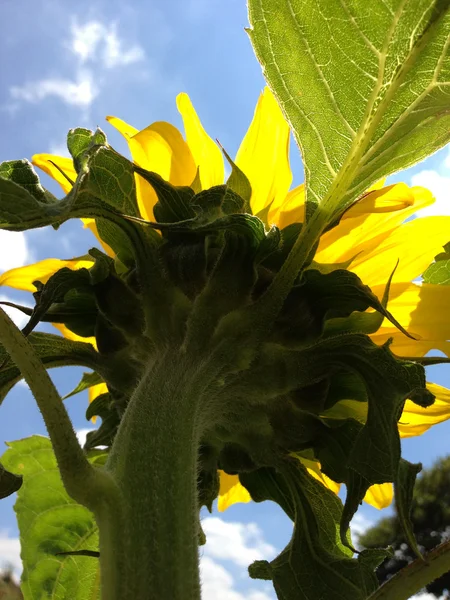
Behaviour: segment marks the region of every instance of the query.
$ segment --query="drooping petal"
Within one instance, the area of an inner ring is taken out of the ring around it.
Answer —
[[[141,131],[136,130],[124,122],[114,117],[107,117],[107,120],[126,138],[134,162],[142,168],[159,174],[164,179],[177,186],[190,185],[196,176],[196,167],[189,147],[178,130],[171,124],[164,122],[156,122]],[[136,174],[137,197],[140,213],[144,219],[153,220],[153,208],[157,201],[157,197],[151,185]]]
[[[35,292],[37,288],[33,285],[33,281],[39,281],[42,283],[46,283],[50,277],[60,269],[66,267],[74,270],[84,268],[90,268],[93,264],[93,260],[82,259],[63,260],[57,259],[46,259],[36,263],[22,267],[15,268],[5,272],[0,277],[0,285],[8,286],[17,289],[26,291]]]
[[[180,93],[176,100],[178,109],[182,117],[185,130],[186,140],[192,154],[195,164],[199,169],[200,180],[202,189],[206,189],[224,183],[224,162],[222,153],[218,146],[205,131],[188,95],[185,93]]]
[[[449,241],[450,231],[450,217],[436,217],[432,216],[414,220],[404,224],[393,231],[376,247],[368,252],[364,252],[355,258],[349,269],[356,273],[366,285],[372,288],[377,285],[384,285],[388,279],[398,260],[398,265],[393,277],[393,282],[409,282],[414,280],[423,273],[443,247]]]
[[[266,87],[258,100],[253,119],[236,155],[235,163],[245,174],[249,180],[252,188],[251,205],[255,215],[271,203],[274,210],[280,207],[285,199],[292,181],[292,174],[289,163],[289,146],[290,132],[289,127],[271,91]]]
[[[223,512],[233,504],[238,503],[247,503],[251,501],[250,493],[240,484],[238,475],[229,475],[223,471],[219,470],[220,483],[220,487],[218,501],[218,511]]]
[[[362,261],[364,255],[372,251],[402,223],[420,209],[433,204],[434,199],[430,191],[420,187],[409,187],[403,183],[399,183],[368,193],[344,215],[339,224],[321,237],[319,247],[315,257],[316,261],[326,264],[345,262],[356,256]]]
[[[303,223],[305,219],[305,188],[303,183],[288,192],[285,201],[274,209],[273,205],[269,211],[268,218],[269,224],[275,224],[281,229],[282,229],[293,223]]]
[[[404,408],[398,424],[399,433],[402,438],[417,436],[422,434],[434,425],[445,421],[450,418],[450,390],[437,384],[427,382],[427,387],[436,397],[435,403],[427,408],[423,408],[417,405],[410,400],[405,401]]]
[[[74,168],[72,159],[55,155],[42,153],[44,154],[35,154],[32,158],[32,163],[42,170],[59,183],[66,195],[72,188],[70,181],[74,182],[77,178],[77,174]],[[67,178],[60,172],[62,171],[67,177]]]
[[[410,339],[396,329],[388,320],[384,320],[382,325],[376,333],[371,335],[372,340],[379,346],[393,336],[392,351],[400,356],[421,356],[433,348],[440,349],[444,351],[448,350],[447,342],[450,338],[450,321],[447,317],[448,308],[450,304],[450,286],[443,286],[431,284],[409,284],[392,284],[388,309],[404,328],[418,340]],[[380,286],[372,289],[379,297],[382,292]]]
[[[304,465],[307,469],[310,475],[336,494],[338,494],[340,488],[340,484],[335,482],[322,472],[320,468],[320,463],[316,461],[297,456],[297,457]]]
[[[101,383],[95,385],[88,388],[88,400],[90,405],[98,396],[99,396],[103,394],[108,393],[108,388],[106,384],[107,383]],[[91,419],[91,422],[95,424],[97,418],[95,414]]]
[[[388,507],[392,503],[393,497],[393,487],[392,483],[386,483],[382,484],[375,484],[370,487],[367,492],[363,500],[370,505],[378,509],[382,509]]]
[[[60,323],[52,323],[53,327],[55,327],[65,338],[73,341],[87,343],[92,345],[97,350],[96,337],[83,337],[76,334],[67,328],[64,324]]]

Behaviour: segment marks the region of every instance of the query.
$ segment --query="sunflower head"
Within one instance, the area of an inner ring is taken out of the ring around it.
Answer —
[[[390,248],[404,219],[430,200],[424,191],[394,186],[372,189],[335,221],[312,247],[281,298],[276,293],[306,229],[303,185],[288,191],[292,178],[288,158],[289,130],[271,94],[266,90],[259,100],[252,124],[234,162],[224,151],[231,173],[224,184],[222,151],[209,139],[186,95],[177,99],[185,123],[186,139],[172,126],[158,121],[140,132],[114,117],[108,119],[129,141],[133,163],[110,147],[102,131],[71,130],[67,142],[73,161],[37,154],[33,162],[59,181],[67,195],[60,202],[43,189],[30,164],[23,160],[4,164],[2,172],[6,202],[1,205],[3,228],[17,230],[60,224],[70,218],[80,218],[96,235],[103,249],[91,248],[85,256],[4,274],[1,283],[34,290],[36,304],[25,332],[49,365],[82,364],[91,367],[95,374],[79,388],[94,390],[87,417],[101,416],[102,426],[88,438],[87,447],[111,444],[133,392],[145,372],[168,352],[181,352],[193,370],[216,364],[203,408],[207,424],[199,452],[199,499],[209,507],[220,492],[220,507],[238,500],[274,498],[268,487],[274,476],[282,488],[296,469],[306,482],[311,476],[325,495],[345,483],[349,492],[341,517],[342,543],[348,546],[347,525],[364,496],[381,506],[387,498],[375,499],[383,484],[401,484],[410,471],[400,459],[398,424],[406,400],[420,412],[433,403],[434,395],[427,388],[419,349],[414,360],[399,357],[390,350],[400,337],[412,344],[419,338],[387,310],[391,291],[405,273],[392,264],[372,291],[359,276],[385,245]],[[40,320],[54,323],[66,336],[62,349],[60,337],[31,332]],[[20,376],[8,362],[1,367],[8,373],[4,391]],[[385,330],[392,334],[376,343]],[[400,493],[397,501],[407,503]]]

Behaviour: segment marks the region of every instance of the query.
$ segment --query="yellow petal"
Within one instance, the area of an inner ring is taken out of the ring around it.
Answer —
[[[88,396],[89,404],[93,402],[97,397],[108,392],[109,391],[107,386],[106,383],[101,383],[92,386],[88,388]],[[97,417],[94,415],[91,419],[91,423],[95,423]]]
[[[224,183],[224,162],[222,153],[218,146],[208,135],[204,129],[188,95],[185,93],[180,93],[176,100],[178,109],[182,117],[184,125],[186,138],[187,142],[192,154],[195,164],[199,169],[200,180],[202,189],[206,189]]]
[[[326,487],[337,495],[340,489],[340,484],[335,482],[323,473],[320,469],[320,463],[316,461],[307,459],[303,457],[296,455],[296,456],[306,467],[311,476],[321,483]]]
[[[450,286],[443,286],[431,284],[392,284],[388,308],[393,315],[406,330],[414,336],[417,340],[410,339],[394,328],[390,322],[385,319],[379,330],[371,336],[372,340],[379,345],[385,342],[389,337],[393,337],[392,351],[400,356],[419,356],[434,348],[447,352],[448,348],[446,343],[450,338],[450,321],[447,316],[450,303]],[[379,296],[382,292],[381,286],[373,288],[374,293]]]
[[[392,282],[411,282],[424,272],[445,244],[449,241],[450,223],[450,217],[442,217],[436,216],[417,219],[402,225],[389,234],[377,247],[368,252],[361,253],[351,264],[350,270],[356,273],[367,286],[372,287],[385,284],[397,262],[399,260]]]
[[[76,334],[67,328],[64,324],[58,323],[52,323],[53,327],[55,327],[65,338],[73,341],[87,343],[92,345],[96,350],[97,348],[96,341],[96,337],[83,337]]]
[[[305,219],[305,191],[304,184],[301,184],[288,192],[286,198],[282,204],[274,209],[273,207],[269,210],[268,219],[269,224],[275,224],[281,229],[282,229],[293,223],[303,223]]]
[[[196,173],[196,167],[190,150],[179,131],[171,124],[164,122],[156,122],[141,131],[137,131],[123,121],[114,117],[107,117],[107,120],[126,138],[134,162],[141,167],[150,171],[157,173],[167,181],[177,186],[188,185],[194,180]],[[136,174],[137,198],[140,212],[143,219],[154,220],[153,213],[153,208],[157,201],[157,197],[151,185]]]
[[[258,100],[253,119],[237,153],[235,163],[245,174],[249,180],[252,188],[251,204],[254,215],[272,203],[272,209],[279,208],[285,199],[292,181],[292,175],[289,163],[289,146],[290,132],[289,127],[271,91],[266,87]]]
[[[70,158],[49,154],[35,154],[32,158],[32,163],[38,167],[59,183],[63,190],[67,194],[72,189],[72,185],[64,175],[59,171],[57,167],[63,171],[71,181],[75,181],[77,177],[77,174],[74,168],[72,159]]]
[[[68,260],[52,259],[46,259],[39,262],[29,265],[12,269],[3,273],[0,277],[0,285],[8,286],[17,289],[26,291],[35,292],[36,288],[32,282],[39,281],[45,284],[53,274],[64,267],[76,270],[82,268],[89,268],[93,265],[93,260],[79,259]]]
[[[393,497],[393,487],[392,483],[385,483],[383,484],[376,484],[371,486],[368,490],[364,498],[365,502],[378,509],[382,509],[388,507],[392,503]]]
[[[220,488],[218,500],[218,511],[223,512],[233,504],[238,503],[247,503],[251,501],[250,493],[240,484],[239,479],[237,475],[229,475],[223,471],[219,470],[220,484]]]
[[[108,256],[115,257],[115,254],[111,247],[102,240],[98,232],[98,229],[96,224],[95,219],[85,218],[80,220],[84,223],[84,227],[89,229],[94,235],[97,239]]]
[[[417,405],[410,400],[406,401],[402,414],[399,420],[398,427],[401,437],[404,438],[421,435],[431,427],[450,418],[450,390],[434,383],[427,383],[427,387],[436,397],[434,404],[427,408],[423,408]]]
[[[317,262],[328,264],[344,262],[358,255],[361,261],[363,254],[373,250],[394,230],[409,217],[422,208],[434,203],[434,199],[430,191],[420,187],[409,187],[403,183],[398,183],[367,194],[345,214],[338,225],[322,236],[315,258]]]

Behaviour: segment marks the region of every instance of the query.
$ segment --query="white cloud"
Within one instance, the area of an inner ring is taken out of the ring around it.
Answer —
[[[22,86],[14,86],[10,88],[10,94],[14,99],[32,103],[37,103],[49,97],[56,97],[70,105],[81,107],[88,107],[98,95],[98,89],[93,80],[92,75],[88,70],[79,72],[75,80],[63,78],[51,78],[43,79],[26,83]]]
[[[222,566],[209,557],[204,556],[201,561],[202,598],[205,600],[271,600],[271,596],[259,591],[246,591],[245,595],[239,592],[234,589],[234,580],[230,573]]]
[[[6,532],[0,532],[0,568],[4,569],[11,567],[16,577],[19,578],[22,571],[22,564],[20,556],[20,540],[17,538],[10,538]]]
[[[431,216],[450,216],[450,177],[445,176],[434,170],[424,170],[412,176],[412,186],[421,186],[430,190],[436,199],[435,203],[421,210],[417,214],[418,217]],[[447,158],[445,163],[450,160]]]
[[[29,252],[24,232],[16,232],[0,230],[0,271],[2,272],[15,267],[23,266],[28,260]]]
[[[143,60],[145,56],[143,48],[137,44],[132,44],[128,46],[124,40],[119,37],[117,30],[117,25],[113,23],[106,25],[98,21],[89,21],[80,26],[75,20],[71,27],[72,38],[69,44],[69,48],[79,59],[81,63],[92,62],[97,62],[107,68],[111,68],[128,65]]]
[[[23,313],[19,310],[15,308],[1,304],[0,306],[9,316],[18,328],[22,329],[29,320],[29,316]],[[5,295],[1,294],[0,297],[0,302],[11,301],[11,299]]]
[[[84,429],[78,430],[76,431],[76,435],[81,446],[83,447],[86,441],[87,432],[88,433],[91,431],[93,431],[93,428],[86,428]]]
[[[207,539],[207,543],[204,547],[204,554],[211,557],[231,561],[237,565],[243,567],[248,567],[253,561],[257,560],[273,558],[276,554],[276,549],[271,545],[264,541],[262,533],[259,527],[254,523],[249,523],[227,522],[217,517],[206,517],[202,522],[202,527]]]
[[[369,528],[373,526],[373,521],[362,514],[358,512],[354,517],[351,522],[351,533],[357,536],[363,535]]]

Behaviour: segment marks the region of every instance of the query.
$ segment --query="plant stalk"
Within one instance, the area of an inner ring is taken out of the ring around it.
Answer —
[[[118,431],[106,467],[120,488],[123,497],[124,523],[99,522],[101,549],[103,539],[121,540],[108,557],[101,558],[102,575],[119,571],[120,589],[106,591],[106,581],[103,587],[102,600],[195,600],[200,598],[198,539],[199,523],[197,480],[198,453],[204,414],[202,383],[198,387],[192,377],[195,372],[186,356],[178,351],[166,353],[157,366],[152,368],[143,378],[131,399]]]
[[[402,569],[373,593],[367,600],[407,600],[422,590],[425,586],[441,576],[450,570],[450,542],[446,542],[436,547],[425,556],[425,559],[417,559]]]

